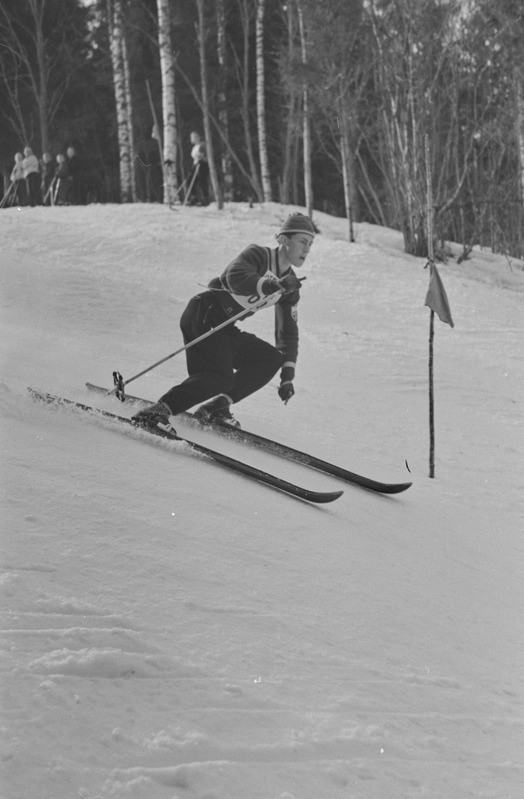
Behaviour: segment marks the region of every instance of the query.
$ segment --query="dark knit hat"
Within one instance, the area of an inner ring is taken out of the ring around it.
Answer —
[[[279,234],[283,234],[304,233],[315,236],[316,232],[312,220],[307,216],[301,213],[297,212],[289,215],[281,227]]]

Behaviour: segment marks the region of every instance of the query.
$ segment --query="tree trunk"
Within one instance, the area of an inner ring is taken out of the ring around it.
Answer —
[[[296,119],[297,111],[297,97],[294,85],[291,84],[288,95],[288,113],[286,123],[286,128],[284,146],[284,161],[282,175],[281,190],[280,201],[284,204],[289,204],[296,171],[295,164],[296,151],[297,129]],[[288,51],[287,59],[289,67],[293,62],[295,55],[294,34],[295,36],[294,21],[294,8],[292,3],[288,3],[286,7]]]
[[[129,150],[130,148],[130,174],[132,201],[137,203],[136,171],[135,162],[135,152],[136,154],[133,124],[133,106],[132,102],[130,78],[128,52],[125,34],[122,39],[124,72],[125,82],[126,106],[128,110]]]
[[[178,186],[177,173],[177,120],[175,100],[175,57],[172,46],[171,35],[170,0],[157,0],[158,24],[158,35],[162,88],[163,134],[163,167],[164,189],[163,196],[164,204],[171,205],[175,200]]]
[[[111,56],[113,71],[113,81],[116,107],[119,154],[120,190],[120,200],[125,203],[130,202],[132,198],[131,162],[132,158],[130,143],[130,128],[129,109],[127,103],[126,80],[126,72],[124,64],[124,50],[122,42],[124,34],[123,25],[122,0],[108,0],[108,16]]]
[[[212,136],[210,106],[208,90],[206,57],[205,44],[206,35],[204,13],[204,0],[197,0],[198,16],[198,36],[200,63],[201,85],[204,129],[208,162],[211,182],[217,206],[220,211],[223,207],[223,197],[217,173],[214,155]]]
[[[354,217],[354,205],[353,198],[355,181],[354,176],[355,171],[354,162],[350,139],[348,121],[343,110],[339,113],[342,165],[345,203],[346,207],[346,215],[348,220],[349,234],[349,242],[355,242],[353,225]]]
[[[243,34],[243,50],[242,67],[240,79],[240,83],[242,100],[242,120],[246,149],[250,171],[250,179],[258,201],[263,201],[263,193],[259,178],[253,151],[250,120],[249,83],[249,56],[250,50],[249,46],[250,32],[249,26],[250,20],[248,0],[238,0]],[[252,196],[248,198],[252,201]]]
[[[520,226],[518,240],[521,244],[520,258],[524,255],[524,66],[514,68],[514,72],[516,92],[517,111],[516,128],[517,149],[520,171],[520,212],[517,217],[520,221]]]
[[[36,97],[39,115],[40,137],[41,151],[43,153],[48,151],[49,142],[48,123],[48,112],[47,89],[49,77],[45,49],[45,42],[43,28],[43,21],[45,5],[43,2],[39,6],[35,0],[30,0],[30,7],[35,23],[35,39],[38,70],[37,97]]]
[[[256,44],[257,86],[257,119],[258,129],[259,151],[261,170],[261,177],[264,201],[272,202],[272,191],[268,158],[266,128],[265,103],[265,77],[264,54],[264,22],[265,0],[258,0],[256,20]]]
[[[297,0],[297,4],[301,47],[301,58],[304,71],[303,86],[303,151],[305,204],[308,214],[311,218],[313,211],[313,197],[312,184],[311,161],[311,140],[309,110],[309,100],[307,82],[305,75],[307,63],[306,41],[305,30],[301,0]]]
[[[227,72],[226,21],[224,0],[217,0],[217,54],[219,66],[218,111],[218,117],[220,128],[226,140],[229,140],[229,121],[227,91]],[[229,149],[222,147],[222,153],[221,160],[223,193],[225,201],[232,201],[234,197],[232,159]]]

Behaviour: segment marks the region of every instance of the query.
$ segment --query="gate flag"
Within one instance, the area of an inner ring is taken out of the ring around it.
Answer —
[[[448,299],[442,281],[435,265],[430,262],[430,281],[425,301],[425,305],[437,314],[441,321],[448,324],[453,328],[454,324],[452,318]]]

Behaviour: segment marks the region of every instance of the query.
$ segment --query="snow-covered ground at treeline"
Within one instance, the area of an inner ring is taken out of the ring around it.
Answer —
[[[291,208],[236,204],[222,210],[138,205],[8,209],[0,212],[1,253],[2,587],[1,799],[465,799],[520,799],[524,794],[523,388],[524,264],[479,250],[462,266],[453,259],[440,267],[456,328],[435,321],[435,392],[436,475],[429,478],[428,367],[429,311],[424,305],[429,277],[424,260],[405,255],[399,232],[360,224],[350,245],[345,221],[317,213],[318,235],[307,264],[300,308],[301,339],[295,398],[285,407],[272,384],[235,407],[242,425],[379,480],[414,482],[411,490],[396,496],[381,496],[216,438],[212,445],[312,489],[345,489],[342,497],[331,505],[313,506],[223,469],[176,442],[152,444],[139,432],[31,401],[27,385],[131,416],[131,406],[86,391],[85,381],[111,387],[114,368],[130,377],[181,346],[178,318],[188,299],[248,243],[274,244],[274,233]],[[183,354],[132,383],[132,392],[153,400],[186,375]],[[273,311],[263,311],[243,327],[272,341]]]

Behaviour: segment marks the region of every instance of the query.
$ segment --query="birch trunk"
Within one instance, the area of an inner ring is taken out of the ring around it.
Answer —
[[[135,165],[135,154],[136,152],[133,126],[132,122],[133,118],[133,108],[130,83],[129,61],[128,57],[127,42],[125,34],[122,39],[122,48],[125,84],[126,104],[128,111],[129,148],[130,150],[130,174],[132,201],[137,202],[136,176]]]
[[[351,147],[348,122],[343,110],[339,113],[340,128],[342,164],[345,204],[349,228],[349,242],[355,242],[353,225],[354,215],[353,197],[354,187],[354,161]]]
[[[122,0],[108,0],[108,14],[111,56],[113,72],[113,80],[117,120],[117,129],[119,153],[120,201],[126,203],[132,200],[131,158],[130,135],[130,128],[129,109],[127,104],[126,77],[124,62]]]
[[[49,78],[49,73],[46,56],[44,34],[43,30],[45,3],[37,4],[36,0],[30,0],[30,7],[35,23],[35,39],[38,70],[38,82],[34,84],[37,86],[36,97],[39,114],[40,137],[42,153],[47,151],[49,138],[48,129],[48,109],[47,90]]]
[[[238,0],[243,34],[243,53],[240,83],[242,98],[242,120],[244,131],[245,144],[250,170],[250,180],[258,201],[263,201],[263,193],[258,174],[253,151],[250,120],[249,85],[249,57],[250,49],[249,45],[250,35],[250,18],[248,0]],[[251,195],[248,199],[252,200]]]
[[[256,48],[257,82],[257,119],[258,129],[259,151],[261,170],[261,177],[264,201],[272,202],[272,192],[268,159],[267,146],[265,104],[265,77],[264,54],[264,24],[265,0],[258,0],[256,19]]]
[[[521,68],[515,67],[514,71],[516,92],[517,110],[516,129],[517,149],[519,157],[520,175],[520,197],[522,202],[524,202],[524,67]]]
[[[286,129],[284,147],[284,162],[282,175],[281,194],[280,200],[284,204],[290,203],[292,181],[296,174],[295,159],[297,135],[296,115],[297,105],[297,95],[293,85],[289,88],[288,99],[289,109],[286,124]],[[294,22],[294,10],[292,4],[288,3],[286,9],[288,48],[288,64],[291,65],[294,60],[295,52],[294,37],[295,33]]]
[[[175,58],[171,38],[170,0],[157,0],[159,54],[160,60],[162,92],[163,134],[163,169],[164,187],[163,196],[164,204],[170,205],[175,201],[178,186],[177,175],[177,120],[175,100]]]
[[[226,141],[229,141],[229,120],[227,94],[227,59],[226,36],[226,21],[224,0],[217,0],[217,53],[219,66],[218,113],[219,124]],[[221,159],[223,191],[225,201],[232,201],[234,196],[233,185],[233,174],[231,152],[223,146]]]
[[[212,134],[207,75],[207,70],[205,46],[206,35],[204,13],[204,0],[197,0],[198,16],[198,38],[200,63],[201,85],[204,130],[206,142],[206,147],[211,183],[217,206],[220,211],[223,207],[223,198],[216,168],[212,138]]]
[[[312,184],[311,161],[311,144],[308,91],[306,78],[304,76],[303,83],[303,151],[305,204],[308,214],[311,218],[313,211],[313,199]],[[301,47],[301,57],[305,74],[307,63],[307,58],[305,28],[302,8],[300,0],[297,0],[297,4]]]

